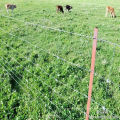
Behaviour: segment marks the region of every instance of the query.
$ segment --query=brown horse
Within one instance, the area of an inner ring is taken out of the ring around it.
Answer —
[[[105,15],[107,18],[109,12],[111,15],[111,17],[115,18],[116,17],[115,13],[114,8],[110,7],[112,6],[107,6],[106,9],[106,15]]]
[[[59,12],[60,12],[64,13],[63,6],[59,5],[56,6],[56,11]]]
[[[16,5],[12,4],[6,4],[5,7],[7,11],[8,14],[10,12],[7,10],[11,9],[12,11],[13,13],[13,11],[16,7]]]

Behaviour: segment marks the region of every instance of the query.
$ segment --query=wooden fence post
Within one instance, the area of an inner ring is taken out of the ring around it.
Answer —
[[[97,41],[98,34],[98,30],[96,27],[94,30],[94,34],[93,43],[92,52],[91,65],[91,70],[90,75],[89,88],[88,95],[87,108],[86,116],[86,120],[89,120],[89,118],[90,106],[92,93],[92,89],[94,74],[95,60],[96,53]]]

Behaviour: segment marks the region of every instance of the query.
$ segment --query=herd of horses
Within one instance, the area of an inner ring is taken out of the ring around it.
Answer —
[[[113,7],[109,6],[106,7],[106,12],[105,17],[109,16],[108,15],[109,12],[111,16],[111,17],[115,18],[116,17],[115,12]],[[57,12],[61,12],[64,13],[63,6],[59,5],[55,7],[57,8]],[[66,7],[66,10],[70,11],[72,8],[72,6],[68,5],[64,6]]]
[[[106,8],[106,12],[105,16],[107,17],[109,13],[111,16],[111,17],[115,18],[116,17],[114,8],[110,6],[107,6]],[[5,6],[7,13],[9,13],[9,9],[13,10],[12,11],[13,13],[13,11],[16,7],[16,5],[12,4],[6,4]],[[57,4],[56,9],[57,14],[59,12],[64,13],[64,10],[62,5],[58,5]],[[66,5],[65,7],[68,12],[70,12],[70,11],[73,7],[70,5]]]
[[[59,12],[60,12],[64,13],[63,6],[59,5],[56,6],[56,11]],[[67,5],[65,6],[66,10],[70,11],[72,8],[72,7],[73,6]]]
[[[12,11],[13,14],[13,11],[16,7],[16,5],[12,4],[5,4],[5,6],[7,13],[9,13],[9,9],[13,10]],[[56,6],[57,10],[55,11],[64,13],[64,11],[63,6],[59,5]],[[66,7],[66,10],[70,11],[72,8],[72,6],[68,5],[64,6]]]

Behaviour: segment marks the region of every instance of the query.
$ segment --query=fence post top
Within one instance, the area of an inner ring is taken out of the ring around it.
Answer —
[[[98,27],[95,27],[94,30],[98,30]]]

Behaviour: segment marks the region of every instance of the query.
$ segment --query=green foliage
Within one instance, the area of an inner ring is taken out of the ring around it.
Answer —
[[[97,26],[99,30],[99,39],[102,39],[119,44],[120,33],[119,22],[119,7],[120,5],[119,0],[114,1],[104,0],[65,0],[29,0],[31,1],[23,0],[18,1],[14,0],[5,0],[0,2],[1,11],[0,20],[0,120],[66,120],[83,120],[85,117],[88,91],[91,57],[93,30]],[[95,120],[102,120],[105,118],[99,118],[100,116],[107,117],[104,119],[109,120],[109,117],[115,115],[116,117],[120,115],[120,68],[119,64],[120,52],[120,48],[116,46],[116,47],[106,42],[100,42],[98,39],[95,69],[95,74],[93,86],[92,100],[91,104],[90,115]],[[56,13],[56,5],[59,4],[64,5],[69,4],[73,6],[73,10],[69,13],[65,11],[66,14]],[[115,12],[118,17],[114,19],[104,17],[105,11],[105,7],[111,4],[115,8]],[[7,14],[3,5],[9,2],[17,5],[17,7],[14,11],[14,14]],[[62,32],[62,30],[78,33],[83,35],[79,36],[70,33]],[[61,32],[52,29],[57,28],[61,30]],[[120,120],[117,118],[113,117],[112,120]],[[34,23],[29,25],[28,22]],[[48,26],[46,28],[42,26]]]

